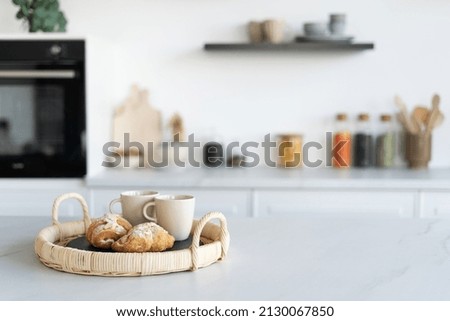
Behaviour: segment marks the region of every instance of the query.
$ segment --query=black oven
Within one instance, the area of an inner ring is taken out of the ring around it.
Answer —
[[[83,40],[0,40],[0,177],[83,177],[86,173],[85,122],[85,44]]]

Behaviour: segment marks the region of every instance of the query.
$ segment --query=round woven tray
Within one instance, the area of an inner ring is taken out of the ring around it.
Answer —
[[[84,235],[91,222],[87,204],[81,195],[74,193],[60,195],[53,204],[52,217],[53,225],[42,229],[38,234],[35,240],[35,252],[43,264],[53,269],[77,274],[105,276],[139,276],[161,274],[182,271],[193,271],[211,264],[225,257],[229,246],[229,236],[226,219],[221,212],[210,212],[199,220],[194,220],[191,232],[193,242],[189,248],[180,250],[162,252],[128,253],[98,252],[73,248],[64,246],[71,240]],[[58,210],[62,201],[73,198],[77,199],[81,204],[83,212],[83,220],[61,223],[58,219]],[[220,222],[220,226],[208,221],[217,218]]]

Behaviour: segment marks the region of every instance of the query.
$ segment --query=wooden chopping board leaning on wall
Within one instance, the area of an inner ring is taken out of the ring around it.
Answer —
[[[161,113],[150,105],[148,99],[148,91],[139,89],[135,84],[132,88],[129,95],[122,105],[115,110],[113,121],[113,140],[120,143],[120,148],[117,152],[123,155],[132,156],[138,156],[139,154],[136,148],[129,150],[124,150],[124,142],[125,134],[129,132],[130,138],[130,142],[140,142],[144,147],[144,159],[147,160],[147,156],[149,156],[148,143],[153,141],[153,148],[150,152],[151,156],[159,148],[162,138],[162,120]]]

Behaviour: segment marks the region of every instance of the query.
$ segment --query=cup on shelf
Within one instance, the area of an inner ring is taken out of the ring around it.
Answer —
[[[165,229],[174,237],[176,241],[181,241],[186,239],[189,237],[191,230],[193,221],[195,205],[195,200],[194,196],[188,195],[162,195],[155,197],[154,201],[145,204],[142,210],[142,215],[144,215],[147,220],[155,222]],[[149,216],[148,212],[149,207],[154,209]]]
[[[142,212],[143,209],[146,204],[154,200],[155,197],[159,195],[159,193],[155,191],[128,191],[120,193],[120,198],[115,199],[110,202],[109,209],[111,213],[116,214],[120,214],[128,221],[134,226],[143,223],[148,222],[148,220]],[[114,204],[121,203],[122,213],[116,213],[114,210]]]
[[[339,36],[343,36],[345,34],[346,24],[346,15],[344,14],[330,14],[329,21],[329,26],[328,24],[329,31],[331,35]]]
[[[262,23],[255,21],[250,21],[247,27],[250,40],[251,43],[260,43],[264,41],[264,36],[263,32]]]
[[[272,19],[267,20],[263,21],[262,26],[263,34],[265,41],[269,42],[274,44],[283,42],[284,38],[285,29],[285,25],[284,21],[280,20]]]

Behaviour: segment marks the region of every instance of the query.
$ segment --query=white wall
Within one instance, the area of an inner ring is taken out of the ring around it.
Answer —
[[[447,79],[450,74],[450,43],[447,39],[450,28],[450,0],[383,0],[371,1],[349,0],[276,0],[60,0],[69,21],[69,34],[89,36],[91,46],[89,50],[89,103],[90,157],[89,170],[91,174],[100,169],[102,143],[109,138],[110,122],[113,108],[125,98],[132,83],[137,83],[149,89],[152,104],[167,117],[178,110],[185,118],[189,132],[201,135],[206,128],[213,126],[227,139],[262,139],[264,134],[286,131],[303,132],[306,140],[323,139],[325,130],[329,129],[330,120],[338,111],[347,111],[353,116],[366,110],[376,117],[382,112],[394,112],[393,97],[398,92],[409,105],[418,103],[429,104],[433,92],[441,93],[443,112],[449,112],[450,90]],[[301,25],[307,20],[326,20],[329,12],[344,12],[348,14],[349,24],[348,31],[360,41],[375,41],[376,50],[358,53],[242,53],[206,52],[202,50],[204,42],[223,42],[246,41],[245,25],[249,20],[273,17],[285,19],[290,29],[290,36],[301,33]],[[446,139],[450,134],[450,121],[435,131],[432,167],[450,166],[450,153]],[[14,19],[15,8],[7,0],[0,3],[0,33],[26,33],[20,23]]]

